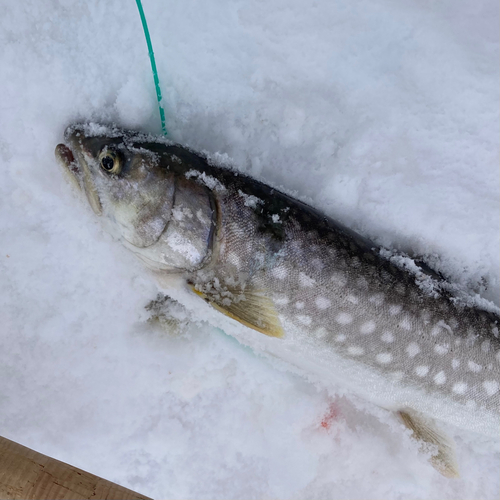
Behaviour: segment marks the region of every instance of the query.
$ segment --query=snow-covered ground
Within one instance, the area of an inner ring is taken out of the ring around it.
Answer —
[[[289,371],[284,363],[257,355],[220,330],[199,322],[173,333],[147,324],[144,307],[158,291],[135,258],[103,232],[90,209],[74,199],[52,154],[67,124],[82,120],[113,121],[122,126],[159,133],[160,125],[147,50],[135,1],[91,1],[3,0],[0,22],[0,435],[156,498],[461,499],[497,499],[500,487],[499,448],[468,435],[457,435],[461,480],[448,480],[435,473],[395,417],[334,387],[316,385]],[[382,245],[426,256],[439,271],[499,304],[500,187],[499,172],[499,6],[497,0],[337,0],[190,0],[174,1],[144,0],[162,86],[170,138],[199,150],[227,154],[238,169],[274,185],[281,186]]]

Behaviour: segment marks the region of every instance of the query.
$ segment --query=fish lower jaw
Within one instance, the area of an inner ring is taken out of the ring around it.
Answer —
[[[178,268],[162,262],[156,259],[151,258],[146,255],[143,249],[136,247],[127,241],[122,239],[122,241],[125,247],[134,253],[134,255],[144,263],[149,270],[163,273],[164,274],[182,274],[186,271],[184,269]]]

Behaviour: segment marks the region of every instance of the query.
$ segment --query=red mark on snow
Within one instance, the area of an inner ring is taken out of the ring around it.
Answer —
[[[329,430],[332,424],[338,417],[340,412],[338,407],[335,403],[331,403],[328,411],[323,418],[321,422],[321,426],[326,429]]]

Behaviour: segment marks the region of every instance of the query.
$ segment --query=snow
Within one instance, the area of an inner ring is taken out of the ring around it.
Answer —
[[[148,323],[145,307],[158,291],[137,259],[105,233],[91,209],[74,196],[52,154],[68,124],[91,119],[158,134],[161,130],[147,50],[135,1],[4,1],[0,21],[0,155],[3,175],[0,185],[0,326],[0,435],[156,498],[496,499],[500,486],[498,446],[471,434],[455,433],[462,478],[452,481],[437,475],[394,416],[345,392],[341,387],[324,387],[294,373],[280,360],[257,355],[220,330],[195,320],[177,331]],[[498,147],[499,127],[498,2],[492,0],[394,1],[235,0],[164,2],[144,0],[162,88],[170,139],[229,162],[238,170],[283,188],[388,248],[424,257],[438,271],[499,306],[500,233]]]

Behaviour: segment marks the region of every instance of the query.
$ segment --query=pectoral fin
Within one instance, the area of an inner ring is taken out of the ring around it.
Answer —
[[[208,302],[216,309],[222,313],[246,326],[269,336],[281,338],[284,334],[276,309],[272,300],[260,291],[251,290],[247,288],[243,291],[239,290],[228,290],[221,295],[219,289],[213,293],[201,291],[191,284],[190,286],[193,291]]]
[[[438,429],[432,421],[414,412],[409,413],[405,411],[400,411],[399,414],[405,426],[413,431],[413,437],[422,442],[424,450],[426,445],[433,445],[437,448],[437,452],[431,457],[430,461],[434,468],[444,476],[450,478],[459,478],[459,473],[455,453],[455,445],[452,439],[448,437],[445,433]]]

